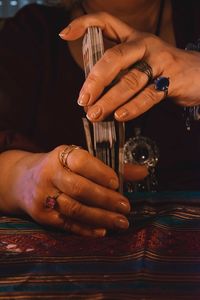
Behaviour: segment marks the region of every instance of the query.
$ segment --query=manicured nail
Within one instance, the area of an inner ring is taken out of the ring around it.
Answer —
[[[126,109],[122,108],[118,110],[115,112],[115,115],[117,119],[123,119],[127,117],[128,115],[128,111]]]
[[[124,201],[120,201],[117,205],[118,212],[120,212],[126,214],[130,212],[130,207],[129,203]]]
[[[117,180],[113,178],[111,178],[109,182],[109,187],[112,189],[116,190],[118,188],[119,184],[118,185],[118,180]]]
[[[117,217],[115,220],[115,226],[118,228],[124,229],[128,229],[129,225],[129,223],[127,219],[122,217]]]
[[[65,29],[60,32],[59,35],[62,39],[63,38],[68,34],[71,29],[71,27],[69,24]]]
[[[95,229],[94,232],[96,237],[104,237],[106,234],[106,229]]]
[[[90,99],[90,94],[88,93],[85,93],[81,94],[78,100],[78,104],[81,106],[87,106],[88,103]]]
[[[97,106],[95,106],[89,110],[89,112],[87,114],[87,118],[92,121],[93,120],[97,119],[100,115],[101,115],[102,111],[101,107],[96,105]]]

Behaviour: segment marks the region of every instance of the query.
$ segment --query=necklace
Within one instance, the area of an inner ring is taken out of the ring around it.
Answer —
[[[139,126],[134,126],[133,133],[133,137],[129,138],[124,145],[124,163],[131,163],[141,165],[145,165],[149,171],[149,175],[142,181],[136,183],[128,182],[125,187],[125,190],[129,192],[138,191],[156,191],[157,184],[157,180],[155,172],[155,168],[157,164],[159,156],[159,152],[157,147],[154,141],[147,137],[143,136],[141,128],[143,127],[141,121]],[[161,0],[156,24],[155,34],[159,36],[160,32],[163,14],[165,2],[165,0]],[[84,14],[87,14],[83,1],[79,1],[78,4]]]
[[[158,36],[160,35],[161,23],[162,23],[163,15],[165,4],[165,0],[161,0],[160,3],[160,7],[158,17],[157,24],[156,28],[155,35]]]
[[[139,123],[134,126],[134,136],[127,140],[124,146],[124,163],[131,163],[140,165],[144,165],[147,167],[149,174],[144,180],[135,183],[127,182],[125,189],[129,192],[154,192],[157,190],[158,182],[156,174],[156,166],[158,162],[159,158],[159,150],[155,142],[149,138],[142,135],[142,128],[144,126],[144,122],[148,115],[148,111],[146,114],[146,118],[142,117],[143,121],[139,118],[140,119]],[[163,15],[164,8],[165,4],[165,0],[161,0],[157,23],[155,33],[155,35],[159,36],[160,32]],[[143,122],[143,126],[142,125]]]
[[[195,105],[197,106],[185,107],[183,109],[184,111],[183,116],[185,120],[185,124],[187,131],[190,131],[191,129],[192,123],[195,121],[200,121],[200,105]],[[196,40],[198,41],[192,43],[188,43],[185,48],[186,52],[188,50],[192,51],[196,51],[200,52],[200,39]]]

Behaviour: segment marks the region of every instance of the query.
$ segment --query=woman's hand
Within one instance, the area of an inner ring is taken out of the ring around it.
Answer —
[[[69,153],[67,159],[67,163],[70,170],[66,170],[61,164],[59,160],[59,154],[67,147],[63,145],[48,153],[35,154],[21,151],[9,151],[5,152],[0,155],[0,160],[7,163],[2,166],[5,180],[0,174],[0,199],[6,203],[12,203],[12,206],[20,209],[28,214],[36,221],[41,224],[53,226],[68,231],[87,236],[104,236],[107,229],[127,229],[129,225],[128,221],[125,215],[129,213],[130,207],[128,200],[122,195],[115,190],[118,188],[118,179],[114,171],[83,149],[76,149]],[[48,196],[53,197],[59,193],[55,210],[46,206],[46,200]],[[8,161],[12,162],[8,169]],[[17,160],[12,159],[18,155]]]
[[[66,40],[74,40],[83,36],[88,26],[99,26],[103,31],[104,36],[119,44],[107,50],[103,56],[92,69],[81,90],[78,103],[83,106],[88,107],[87,116],[93,122],[101,120],[113,112],[117,121],[127,121],[140,115],[165,98],[165,92],[156,90],[153,83],[148,84],[148,78],[146,74],[134,68],[133,64],[141,60],[145,61],[151,66],[154,78],[161,76],[169,78],[170,82],[168,92],[169,97],[173,98],[177,104],[185,106],[192,106],[200,104],[200,91],[199,87],[200,73],[200,54],[196,52],[180,50],[168,44],[159,38],[151,34],[139,32],[112,16],[106,13],[98,13],[96,14],[83,16],[75,20],[61,32],[60,36]],[[127,70],[113,86],[102,96],[103,91],[123,70]]]

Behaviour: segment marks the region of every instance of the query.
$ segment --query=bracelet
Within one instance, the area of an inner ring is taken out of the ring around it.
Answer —
[[[191,122],[194,121],[199,121],[200,119],[200,105],[196,105],[198,106],[184,107],[184,113],[185,123],[187,130],[190,130],[191,128]],[[198,38],[195,42],[191,42],[186,45],[185,50],[188,51],[195,51],[200,52],[200,38]]]
[[[185,50],[196,51],[200,52],[200,38],[198,38],[197,41],[188,43],[185,48]]]

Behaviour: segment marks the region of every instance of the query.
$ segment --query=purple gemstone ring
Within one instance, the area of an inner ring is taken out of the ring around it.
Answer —
[[[166,98],[168,94],[168,89],[170,81],[168,77],[159,77],[154,80],[155,90],[159,91],[163,91],[165,95]]]
[[[62,192],[58,191],[56,195],[52,196],[47,196],[45,200],[45,208],[50,209],[55,209],[58,205],[57,200],[60,195]]]

